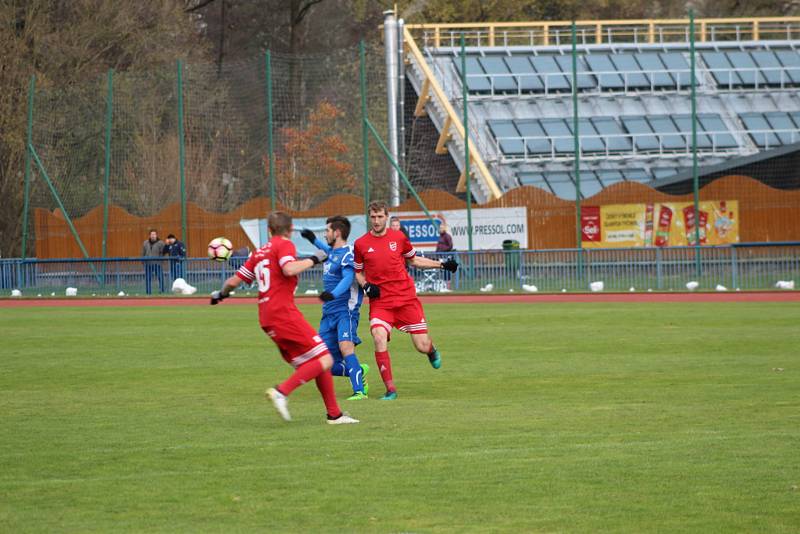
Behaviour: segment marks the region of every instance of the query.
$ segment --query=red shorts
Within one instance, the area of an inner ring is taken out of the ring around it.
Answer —
[[[401,331],[412,334],[423,334],[428,332],[427,325],[422,306],[419,300],[415,298],[397,305],[388,305],[374,304],[370,303],[370,329],[379,328],[383,328],[390,334],[393,327]]]
[[[276,343],[285,361],[296,368],[306,362],[329,353],[327,347],[318,334],[302,315],[290,316],[284,321],[268,326],[262,326],[262,330]]]

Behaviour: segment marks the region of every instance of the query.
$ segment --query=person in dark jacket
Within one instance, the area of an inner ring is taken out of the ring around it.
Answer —
[[[439,228],[439,237],[436,248],[437,253],[453,252],[453,242],[452,237],[448,232],[449,229],[446,223],[442,222]],[[447,271],[443,271],[443,278],[446,284],[449,286],[452,272]]]
[[[170,273],[173,281],[178,278],[183,278],[183,262],[186,256],[186,248],[184,244],[176,238],[174,234],[169,234],[166,239],[166,243],[163,254],[170,257]]]
[[[160,292],[164,293],[164,287],[163,270],[160,261],[149,259],[144,260],[146,292],[148,295],[152,293],[152,276],[157,278]],[[142,248],[142,257],[147,258],[156,258],[163,256],[164,246],[164,242],[159,239],[157,231],[151,228],[148,240],[144,241]]]

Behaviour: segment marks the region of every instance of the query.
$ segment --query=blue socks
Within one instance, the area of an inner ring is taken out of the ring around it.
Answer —
[[[363,392],[364,388],[363,379],[363,373],[359,361],[355,354],[351,354],[344,357],[344,364],[347,374],[349,377],[354,392]]]
[[[344,361],[340,360],[335,360],[331,369],[332,376],[348,376],[347,369],[346,369]]]

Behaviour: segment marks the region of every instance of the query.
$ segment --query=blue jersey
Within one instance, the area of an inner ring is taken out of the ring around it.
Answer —
[[[323,304],[323,314],[336,314],[346,312],[358,313],[363,299],[363,294],[360,290],[355,279],[354,254],[351,245],[333,249],[317,238],[315,245],[327,253],[328,257],[323,266],[323,289],[333,294],[335,299]]]

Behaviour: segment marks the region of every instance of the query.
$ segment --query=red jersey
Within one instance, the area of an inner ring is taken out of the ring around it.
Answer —
[[[298,282],[296,276],[286,277],[281,268],[287,263],[296,260],[296,249],[294,245],[289,239],[279,236],[274,236],[265,246],[251,253],[243,265],[237,272],[237,276],[247,283],[251,283],[255,280],[258,286],[258,299],[259,319],[261,326],[269,326],[286,320],[296,313],[300,314],[294,302],[294,293]]]
[[[406,260],[414,257],[416,253],[408,238],[402,231],[388,229],[385,235],[379,237],[369,232],[355,241],[354,248],[354,261],[356,272],[363,272],[367,281],[380,287],[381,296],[376,299],[371,299],[371,304],[390,305],[416,298],[415,284],[408,272],[406,266]]]

